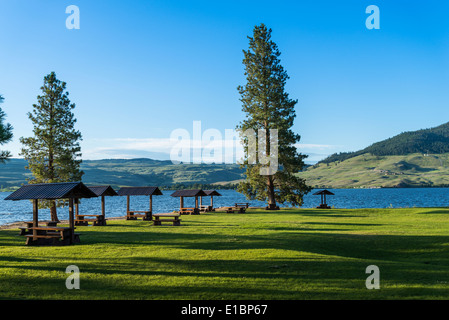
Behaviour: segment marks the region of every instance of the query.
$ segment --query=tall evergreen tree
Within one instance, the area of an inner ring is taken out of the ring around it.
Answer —
[[[0,145],[6,144],[12,140],[13,134],[12,132],[13,128],[10,123],[4,123],[6,116],[5,112],[0,108]],[[4,163],[11,155],[9,151],[1,151],[0,149],[0,163]],[[3,103],[4,99],[2,95],[0,95],[0,103]]]
[[[27,138],[19,138],[22,144],[21,155],[29,162],[27,167],[32,173],[34,177],[28,180],[30,184],[41,183],[48,183],[81,181],[83,173],[80,169],[81,160],[77,158],[81,157],[79,141],[82,137],[81,133],[75,129],[76,120],[72,111],[76,106],[69,101],[69,93],[65,91],[66,87],[66,83],[61,81],[56,78],[56,74],[53,72],[44,77],[44,83],[41,88],[42,94],[37,97],[38,103],[33,105],[33,111],[27,114],[32,123],[34,136]],[[66,203],[62,201],[40,201],[40,208],[50,208],[51,212],[51,220],[58,221],[56,207],[64,206]]]
[[[268,202],[269,208],[273,209],[277,207],[277,202],[283,203],[287,202],[295,206],[302,205],[303,201],[303,196],[311,190],[303,180],[294,175],[303,169],[305,156],[297,152],[295,145],[300,140],[300,136],[291,130],[296,114],[295,109],[298,100],[291,100],[285,90],[286,81],[290,79],[280,63],[280,52],[277,46],[271,39],[272,30],[262,24],[254,28],[253,37],[249,37],[249,50],[245,51],[243,63],[245,67],[246,85],[237,87],[241,97],[242,109],[247,117],[236,128],[242,134],[248,130],[254,130],[258,142],[260,131],[264,136],[265,146],[256,145],[257,155],[260,148],[264,147],[265,153],[268,157],[272,153],[270,141],[274,138],[270,136],[270,129],[277,130],[278,164],[277,171],[272,174],[261,175],[260,169],[267,166],[256,155],[256,160],[252,159],[249,152],[251,148],[250,141],[247,136],[241,136],[245,151],[242,167],[246,167],[246,180],[239,184],[238,191],[244,194],[250,199],[256,199]]]

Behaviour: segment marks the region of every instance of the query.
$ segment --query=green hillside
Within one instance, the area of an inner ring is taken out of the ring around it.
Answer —
[[[319,163],[311,167],[298,175],[305,179],[309,185],[320,188],[362,188],[385,187],[428,187],[449,186],[449,153],[429,155],[431,154],[415,153],[406,155],[378,156],[366,153],[348,159],[343,161],[336,161],[329,163]]]
[[[334,154],[319,162],[321,163],[329,163],[337,161],[342,161],[369,153],[376,156],[403,155],[407,155],[415,153],[432,154],[438,154],[449,153],[449,122],[434,128],[424,129],[415,131],[405,132],[388,139],[375,143],[368,147],[362,150],[354,152],[345,152],[337,154]]]
[[[105,184],[112,185],[113,187],[128,186],[143,186],[147,185],[166,186],[170,186],[180,184],[188,185],[193,184],[221,184],[232,183],[238,180],[242,179],[243,170],[238,165],[232,164],[174,164],[170,161],[162,161],[142,158],[126,160],[122,159],[94,160],[89,160],[83,161],[81,168],[85,173],[83,177],[83,182],[90,185]],[[17,187],[26,182],[26,179],[30,177],[29,171],[25,169],[26,161],[22,159],[11,159],[4,164],[0,165],[0,188],[6,188]]]

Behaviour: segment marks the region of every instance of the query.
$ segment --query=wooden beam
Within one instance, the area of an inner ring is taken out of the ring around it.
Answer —
[[[150,195],[150,200],[149,205],[150,207],[149,208],[151,213],[152,211],[152,195]]]
[[[130,210],[130,197],[131,196],[127,195],[127,215]]]

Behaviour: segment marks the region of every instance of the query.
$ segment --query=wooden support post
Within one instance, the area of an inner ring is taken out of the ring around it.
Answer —
[[[38,201],[39,200],[35,199],[33,201],[33,227],[38,227]],[[33,230],[33,241],[38,239],[36,237],[37,235],[37,230]]]
[[[105,216],[105,196],[101,196],[101,211],[104,218]]]
[[[128,215],[130,208],[130,197],[131,196],[127,195],[127,215]]]
[[[195,196],[195,208],[198,208],[198,196]]]
[[[69,226],[71,230],[71,235],[70,244],[73,244],[74,242],[75,237],[74,232],[75,229],[74,224],[74,202],[73,198],[70,198],[69,201]]]
[[[150,207],[149,208],[151,213],[152,211],[152,195],[150,195],[150,202],[149,203]]]
[[[77,198],[73,201],[75,201],[75,209],[76,215],[78,218],[79,212],[79,199]]]
[[[211,203],[210,204],[212,209],[213,207],[213,196],[211,196]]]
[[[181,195],[180,200],[180,208],[184,208],[184,199]]]

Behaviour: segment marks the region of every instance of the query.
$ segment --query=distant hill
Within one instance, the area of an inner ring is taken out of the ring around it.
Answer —
[[[337,161],[329,163],[320,163],[310,167],[298,175],[302,178],[306,179],[307,184],[316,188],[364,188],[409,187],[449,187],[449,153],[433,155],[418,153],[406,155],[384,156],[377,156],[367,153],[341,161]]]
[[[354,152],[346,152],[334,154],[319,162],[320,163],[331,163],[337,161],[342,161],[359,156],[363,154],[371,154],[377,156],[408,155],[413,153],[430,154],[440,154],[449,153],[449,122],[434,128],[426,129],[415,131],[405,132],[393,137],[373,144],[365,149]]]
[[[306,180],[307,184],[317,188],[367,188],[390,187],[449,187],[449,122],[438,127],[402,133],[394,137],[375,143],[368,147],[359,151],[334,154],[314,165],[309,167],[298,175]]]
[[[151,185],[165,187],[176,186],[177,188],[190,185],[201,185],[220,184],[221,186],[238,181],[242,179],[244,170],[235,164],[174,164],[170,161],[162,161],[143,158],[141,159],[117,159],[95,160],[86,160],[82,162],[81,169],[86,173],[83,177],[83,182],[89,185],[101,185],[105,184],[110,185],[116,188],[123,186],[140,186]],[[28,163],[22,159],[11,159],[4,164],[0,165],[0,188],[6,188],[17,187],[26,182],[27,178],[31,177],[30,172],[24,168]]]

